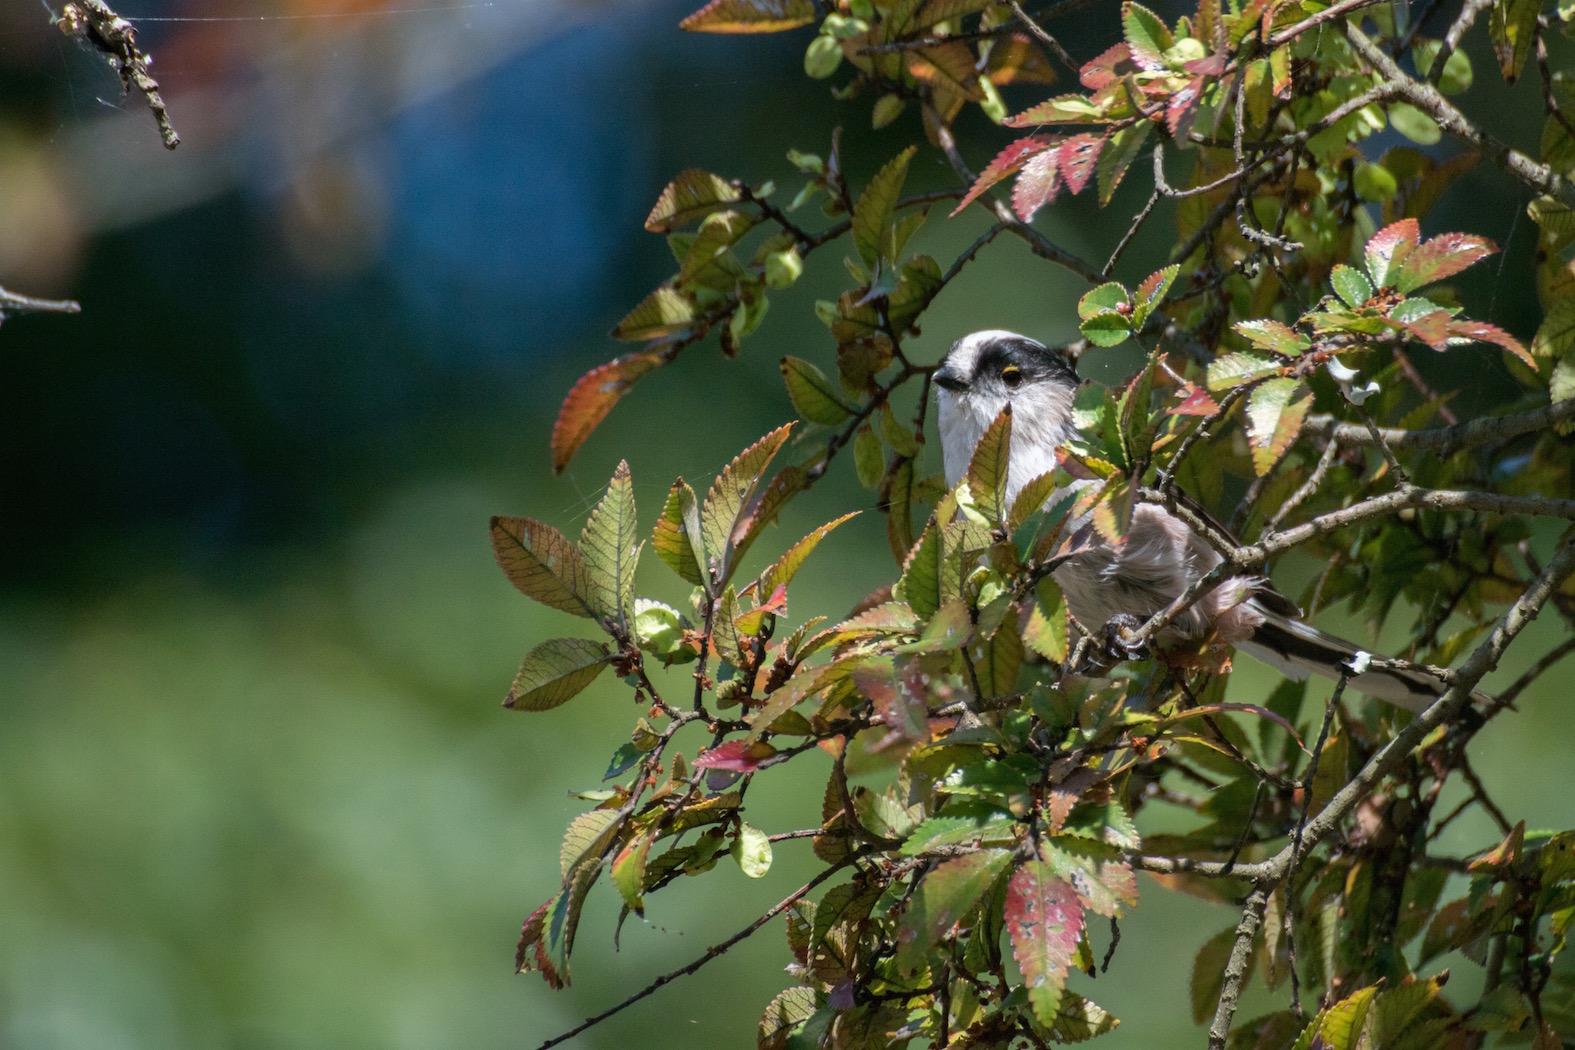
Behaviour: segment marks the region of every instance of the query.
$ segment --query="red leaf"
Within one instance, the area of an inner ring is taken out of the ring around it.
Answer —
[[[788,30],[813,23],[818,16],[814,0],[713,0],[702,8],[682,20],[679,27],[688,31],[722,33],[761,33]]]
[[[1037,134],[1020,139],[1004,148],[983,170],[967,193],[950,215],[954,217],[991,187],[1020,170],[1032,157],[1055,145],[1057,140],[1052,136]]]
[[[1205,388],[1188,383],[1183,389],[1187,396],[1180,404],[1167,410],[1167,414],[1190,416],[1209,416],[1218,412],[1219,406]]]
[[[1104,136],[1087,133],[1081,133],[1067,138],[1057,149],[1057,167],[1071,195],[1080,193],[1093,175],[1100,152],[1106,140]]]
[[[1137,68],[1131,59],[1130,47],[1123,41],[1115,45],[1086,63],[1080,71],[1080,82],[1091,91],[1097,91],[1117,79],[1126,72],[1135,72]]]
[[[587,373],[576,382],[562,403],[552,432],[551,444],[554,473],[560,473],[583,443],[606,416],[611,409],[632,387],[636,381],[666,362],[664,355],[647,351],[622,356]]]
[[[1004,917],[1015,957],[1024,975],[1030,1003],[1042,1023],[1052,1024],[1072,959],[1080,942],[1083,928],[1083,908],[1072,885],[1054,875],[1050,865],[1033,858],[1025,863],[1013,874],[1008,886]]]
[[[1172,94],[1167,107],[1166,118],[1167,127],[1173,138],[1181,138],[1190,131],[1191,124],[1199,105],[1205,84],[1205,79],[1200,76],[1193,78]]]
[[[1397,271],[1407,255],[1416,248],[1420,235],[1419,224],[1415,218],[1407,218],[1394,223],[1377,232],[1368,242],[1365,249],[1366,263],[1375,286],[1392,286]]]
[[[1533,369],[1537,367],[1534,359],[1523,344],[1509,333],[1489,323],[1465,320],[1451,320],[1448,326],[1449,336],[1460,336],[1483,342],[1493,343],[1512,353]]]
[[[715,748],[703,752],[692,762],[695,768],[724,770],[738,772],[755,772],[761,763],[778,753],[772,745],[760,741],[732,740],[724,743]]]
[[[1403,293],[1449,277],[1460,272],[1499,250],[1493,242],[1484,238],[1462,233],[1444,233],[1421,244],[1394,267],[1392,284]]]
[[[1411,320],[1403,322],[1407,330],[1417,338],[1440,353],[1446,349],[1450,325],[1450,317],[1447,311],[1437,310]]]
[[[1060,187],[1057,161],[1059,152],[1051,150],[1036,154],[1023,168],[1017,179],[1013,193],[1013,209],[1024,223],[1029,222],[1040,208],[1054,199]]]
[[[902,680],[898,680],[890,663],[880,662],[854,668],[850,676],[860,691],[871,700],[889,730],[922,744],[930,742],[930,735],[923,686],[915,674],[904,674]],[[917,662],[911,662],[906,670],[917,670]]]

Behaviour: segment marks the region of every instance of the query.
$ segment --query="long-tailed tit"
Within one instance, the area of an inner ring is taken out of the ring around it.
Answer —
[[[938,389],[938,419],[947,483],[954,486],[965,476],[978,441],[1009,402],[1013,410],[1006,499],[1008,505],[1026,483],[1056,467],[1056,448],[1075,433],[1071,406],[1080,381],[1068,358],[1036,341],[1009,331],[985,330],[958,339],[932,377]],[[1304,623],[1298,608],[1261,578],[1229,578],[1185,609],[1153,641],[1161,648],[1197,643],[1211,637],[1247,652],[1299,682],[1312,673],[1334,680],[1345,674],[1351,688],[1414,711],[1421,711],[1446,690],[1443,681],[1420,670],[1371,668],[1358,646]],[[1078,624],[1097,632],[1113,621],[1143,621],[1170,605],[1193,582],[1220,564],[1223,558],[1187,524],[1160,505],[1138,503],[1123,544],[1118,547],[1098,539],[1058,567],[1053,574]]]

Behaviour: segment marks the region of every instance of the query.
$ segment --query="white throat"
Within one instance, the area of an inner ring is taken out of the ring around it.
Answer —
[[[1008,505],[1026,483],[1056,467],[1055,449],[1073,433],[1072,420],[1073,388],[1057,383],[1042,383],[1020,389],[1009,398],[972,392],[937,389],[938,427],[942,441],[945,476],[949,486],[954,486],[965,476],[979,440],[1010,399],[1013,409],[1006,501]]]

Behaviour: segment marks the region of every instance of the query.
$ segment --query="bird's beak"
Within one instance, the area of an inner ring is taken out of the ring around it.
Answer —
[[[957,372],[951,369],[949,364],[943,363],[932,375],[932,382],[944,389],[954,392],[960,392],[966,390],[968,385],[966,379]]]

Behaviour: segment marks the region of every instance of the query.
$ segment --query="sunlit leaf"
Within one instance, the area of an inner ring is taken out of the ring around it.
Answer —
[[[752,498],[764,472],[789,435],[792,424],[787,424],[774,430],[740,454],[726,467],[713,484],[700,511],[701,528],[707,557],[716,559],[717,566],[713,574],[714,583],[720,587],[730,575],[740,549],[738,527],[746,516]]]
[[[781,359],[781,369],[789,396],[796,411],[805,421],[830,426],[838,425],[848,418],[849,412],[827,376],[813,364],[795,357],[786,356]]]
[[[589,371],[576,382],[563,401],[553,428],[551,444],[554,473],[562,471],[578,449],[615,405],[633,386],[636,381],[666,362],[662,353],[641,352],[623,356]]]
[[[1488,239],[1464,233],[1445,233],[1425,241],[1408,254],[1391,265],[1389,282],[1402,293],[1408,293],[1427,284],[1446,279],[1466,269],[1477,262],[1498,251],[1497,246]]]
[[[599,857],[613,837],[619,825],[618,814],[612,810],[593,810],[576,816],[571,822],[560,846],[560,869],[562,877],[567,879],[583,860]]]
[[[753,772],[765,761],[777,753],[777,749],[764,741],[732,740],[700,753],[693,763],[696,769],[715,769],[736,772]]]
[[[1149,121],[1140,121],[1113,132],[1105,148],[1101,151],[1096,170],[1100,207],[1107,206],[1129,167],[1139,154],[1153,126]]]
[[[690,169],[682,172],[664,188],[645,223],[645,228],[651,232],[670,232],[704,216],[714,210],[741,200],[741,195],[736,186],[721,177],[699,169]],[[731,0],[741,4],[752,4],[755,0]],[[812,0],[801,0],[807,6],[812,6]],[[730,0],[718,0],[720,4]],[[767,4],[771,0],[760,0]]]
[[[882,168],[870,181],[855,203],[852,219],[852,230],[854,242],[860,256],[869,269],[874,270],[880,262],[894,263],[890,249],[889,236],[896,204],[906,177],[908,166],[917,149],[910,146]]]
[[[800,986],[789,988],[779,993],[768,1006],[759,1024],[757,1040],[757,1050],[784,1050],[789,1039],[799,1026],[815,1012],[815,992],[812,988]]]
[[[1542,8],[1541,0],[1503,0],[1492,5],[1489,27],[1495,55],[1499,61],[1501,72],[1506,82],[1512,83],[1519,77],[1530,54],[1537,32],[1537,20]]]
[[[1023,636],[1025,642],[1037,653],[1060,664],[1068,658],[1069,626],[1068,611],[1059,587],[1048,577],[1039,583],[1036,589],[1037,599],[1031,610],[1029,621]]]
[[[1030,1006],[1042,1025],[1049,1027],[1054,1025],[1071,961],[1082,936],[1083,908],[1072,885],[1056,876],[1049,865],[1036,859],[1028,859],[1014,873],[1008,885],[1005,919],[1015,958],[1023,973]]]
[[[940,581],[944,552],[939,525],[932,523],[924,531],[915,547],[910,551],[895,591],[907,602],[920,619],[928,620],[941,605]]]
[[[1298,380],[1290,378],[1273,378],[1262,383],[1250,393],[1247,407],[1248,431],[1255,471],[1260,477],[1269,473],[1284,455],[1298,435],[1312,402],[1311,392]]]
[[[976,445],[967,473],[968,485],[975,503],[996,526],[1002,525],[1006,522],[1008,481],[1012,425],[1011,406],[1009,402],[991,423]]]
[[[764,877],[768,872],[772,863],[772,848],[768,837],[763,831],[747,823],[741,823],[730,849],[731,854],[743,873],[749,878],[756,879]]]
[[[1022,222],[1030,222],[1041,207],[1054,200],[1061,185],[1059,171],[1059,156],[1056,150],[1045,150],[1034,155],[1023,165],[1015,183],[1012,196],[1013,209]]]
[[[853,511],[819,527],[790,548],[779,560],[764,572],[759,579],[757,594],[762,601],[769,599],[779,587],[785,587],[794,577],[808,556],[831,531],[857,515],[859,511]]]
[[[1226,390],[1277,374],[1280,370],[1280,365],[1274,361],[1246,353],[1230,353],[1217,358],[1209,363],[1207,370],[1207,388],[1212,391]]]
[[[1534,357],[1520,341],[1499,327],[1485,322],[1462,320],[1450,320],[1446,326],[1447,335],[1451,337],[1461,337],[1494,344],[1513,354],[1535,371],[1536,365]]]
[[[695,585],[701,585],[706,582],[704,543],[698,501],[692,489],[680,478],[675,481],[669,493],[652,538],[652,545],[661,560],[688,582]]]
[[[649,853],[655,837],[653,832],[635,838],[616,855],[611,866],[610,875],[612,882],[623,898],[626,906],[637,915],[644,915],[643,890]]]
[[[590,584],[589,599],[593,610],[606,621],[621,622],[633,614],[634,578],[638,552],[636,513],[631,477],[627,461],[621,461],[612,478],[605,496],[592,512],[582,532],[579,547]]]
[[[851,671],[852,679],[862,695],[870,699],[888,729],[919,743],[929,743],[930,735],[924,695],[905,688],[890,657],[873,659],[855,666]]]
[[[1144,7],[1130,0],[1122,5],[1122,23],[1125,39],[1134,61],[1147,71],[1164,69],[1163,54],[1176,44],[1174,36],[1159,17]]]
[[[593,619],[595,612],[590,596],[591,582],[580,553],[569,540],[551,526],[531,519],[496,516],[491,519],[490,531],[496,561],[514,586],[527,596],[552,608]]]
[[[560,638],[544,642],[532,649],[525,658],[503,703],[505,707],[514,710],[543,711],[559,706],[587,687],[610,663],[611,657],[602,643],[578,638]]]
[[[1335,265],[1331,275],[1331,283],[1335,291],[1346,304],[1354,309],[1360,307],[1373,297],[1372,283],[1359,271],[1343,264]],[[1266,324],[1271,322],[1244,322],[1237,326],[1239,331],[1247,324]]]
[[[1028,160],[1052,147],[1056,141],[1051,135],[1034,134],[1019,139],[1002,150],[984,169],[951,214],[954,217],[985,192],[993,186],[1021,170]]]
[[[1379,288],[1393,285],[1407,256],[1417,247],[1421,229],[1415,219],[1403,219],[1380,230],[1369,239],[1364,251],[1365,261],[1373,284]]]
[[[897,966],[900,973],[912,973],[922,964],[927,954],[978,901],[1011,860],[1011,853],[1003,850],[984,850],[940,863],[924,877],[899,921],[897,936]]]
[[[1066,138],[1057,148],[1057,170],[1072,196],[1081,193],[1094,174],[1100,154],[1106,140],[1105,136],[1088,133],[1080,133]]]

